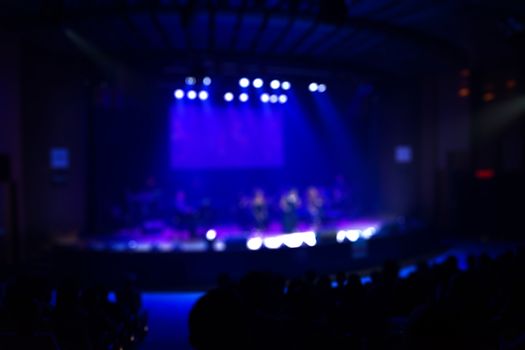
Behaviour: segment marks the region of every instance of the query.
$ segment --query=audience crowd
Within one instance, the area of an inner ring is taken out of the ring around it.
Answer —
[[[418,263],[415,272],[404,278],[399,277],[399,265],[392,261],[385,262],[382,270],[372,274],[369,282],[363,284],[360,276],[341,272],[333,276],[320,276],[310,270],[302,278],[287,279],[275,273],[253,272],[234,282],[226,274],[219,278],[217,287],[206,293],[194,306],[189,317],[190,343],[194,349],[450,349],[525,349],[525,250],[516,250],[491,259],[490,255],[472,256],[468,258],[468,268],[459,269],[457,258],[451,256],[444,262],[431,265],[424,262]]]
[[[32,273],[20,273],[0,284],[0,349],[7,350],[33,349],[38,350],[84,350],[113,349],[117,350],[136,349],[148,331],[147,314],[141,307],[141,296],[134,283],[133,278],[127,278],[121,287],[113,291],[103,286],[84,287],[75,279],[65,279],[56,283],[46,276]]]

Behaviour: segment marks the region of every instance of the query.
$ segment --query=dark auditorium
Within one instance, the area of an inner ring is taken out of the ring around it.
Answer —
[[[296,349],[377,350],[525,350],[525,0],[0,0],[0,350],[292,350]]]

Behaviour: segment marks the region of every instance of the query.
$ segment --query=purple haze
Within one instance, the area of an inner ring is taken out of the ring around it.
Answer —
[[[277,106],[265,106],[257,107],[248,105],[212,106],[204,103],[184,101],[184,103],[175,103],[170,112],[170,140],[171,168],[192,170],[197,169],[257,168],[270,168],[281,167],[284,162],[283,150],[282,109]]]

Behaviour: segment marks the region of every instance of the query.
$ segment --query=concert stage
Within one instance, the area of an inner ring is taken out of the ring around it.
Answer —
[[[374,236],[381,234],[381,228],[388,223],[388,219],[370,218],[363,218],[351,220],[341,220],[316,228],[301,222],[293,233],[284,233],[281,224],[275,221],[269,224],[266,230],[246,230],[235,224],[227,225],[219,225],[208,228],[201,228],[197,237],[192,237],[185,231],[176,229],[165,224],[161,221],[148,223],[142,227],[126,228],[110,234],[57,242],[57,246],[79,250],[106,251],[135,253],[157,252],[161,253],[182,252],[229,251],[233,250],[286,249],[348,242],[354,242],[360,240],[367,240]]]
[[[246,233],[234,227],[215,227],[216,235],[214,240],[200,239],[190,239],[182,232],[167,229],[163,232],[146,234],[131,230],[127,230],[108,236],[96,237],[59,243],[55,247],[51,266],[66,276],[82,273],[97,282],[108,284],[119,283],[110,277],[131,273],[135,275],[141,287],[145,290],[205,289],[215,285],[218,276],[222,273],[227,273],[233,278],[239,278],[251,271],[275,271],[287,276],[299,276],[309,269],[322,273],[368,269],[380,265],[387,259],[415,259],[441,248],[434,235],[423,228],[411,227],[405,228],[397,221],[382,219],[361,219],[336,222],[337,224],[318,231],[307,230],[307,227],[300,227],[301,231],[289,234],[276,231]]]

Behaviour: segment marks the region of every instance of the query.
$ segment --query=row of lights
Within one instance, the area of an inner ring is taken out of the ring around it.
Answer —
[[[313,82],[309,84],[309,88],[308,86],[310,92],[316,92],[323,93],[327,90],[327,86],[326,85],[321,83],[321,84],[314,82]]]
[[[209,94],[207,91],[203,90],[197,93],[194,89],[187,92],[181,89],[174,90],[174,96],[177,100],[181,100],[186,96],[190,100],[200,99],[201,101],[205,101],[209,98]],[[284,94],[278,95],[274,94],[262,93],[259,98],[261,102],[266,103],[276,103],[278,102],[282,104],[286,103],[288,100],[288,96]],[[235,99],[235,95],[231,92],[224,93],[224,100],[227,102],[231,102]],[[248,102],[250,98],[249,94],[242,92],[238,97],[239,101],[244,102]]]
[[[254,88],[258,89],[263,87],[264,86],[264,82],[261,78],[257,78],[252,81],[252,82],[247,78],[241,78],[239,81],[239,86],[242,88],[248,88],[251,84]],[[270,83],[270,88],[274,90],[281,88],[281,89],[286,91],[290,90],[291,86],[290,82],[286,81],[281,82],[278,80],[272,80]]]

